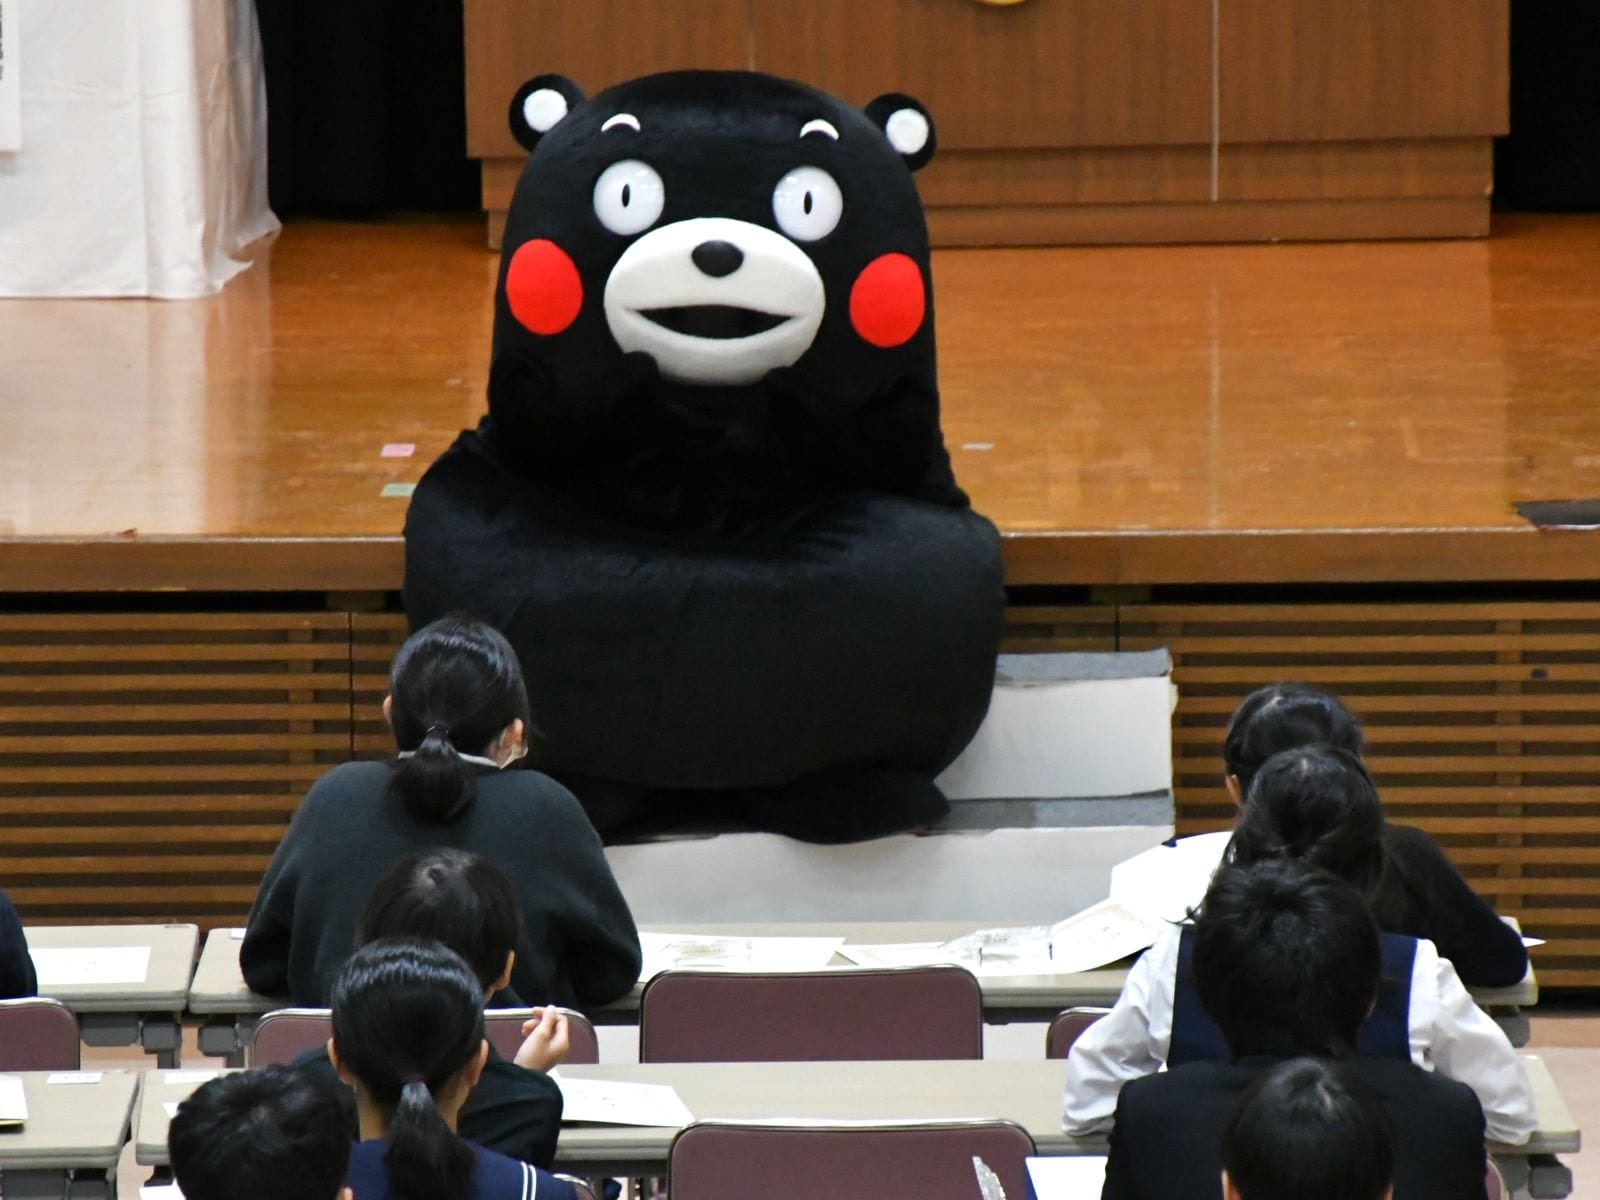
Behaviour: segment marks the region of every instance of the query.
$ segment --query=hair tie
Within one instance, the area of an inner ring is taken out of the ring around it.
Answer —
[[[413,1073],[404,1078],[401,1088],[417,1085],[427,1087],[426,1081],[421,1074]]]
[[[435,722],[428,727],[425,733],[425,738],[437,732],[448,741],[450,732],[449,728],[443,723],[439,722]]]

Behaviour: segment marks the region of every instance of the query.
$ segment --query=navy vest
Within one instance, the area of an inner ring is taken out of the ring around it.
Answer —
[[[1408,936],[1385,933],[1380,938],[1381,978],[1376,1006],[1359,1030],[1356,1052],[1364,1056],[1410,1060],[1408,1013],[1416,939]],[[1175,990],[1171,1040],[1167,1058],[1169,1069],[1193,1061],[1230,1061],[1232,1056],[1220,1031],[1202,1007],[1194,987],[1192,966],[1194,943],[1192,927],[1184,927],[1181,934]]]

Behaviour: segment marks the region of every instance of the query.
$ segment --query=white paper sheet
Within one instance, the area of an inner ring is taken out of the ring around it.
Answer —
[[[563,1095],[563,1123],[585,1123],[653,1127],[682,1128],[695,1119],[670,1085],[639,1084],[568,1078],[557,1072],[551,1072]]]
[[[1063,1156],[1059,1157],[1029,1157],[1026,1162],[1033,1193],[1037,1200],[1098,1200],[1103,1189],[1107,1158],[1102,1156]]]
[[[46,1080],[47,1085],[54,1086],[89,1086],[99,1084],[103,1077],[103,1073],[98,1071],[75,1071],[73,1072],[53,1072],[47,1075]]]
[[[120,947],[44,948],[31,950],[41,994],[49,995],[48,988],[63,986],[138,984],[147,981],[151,951],[149,946]]]
[[[1167,923],[1140,911],[1136,911],[1114,899],[1108,899],[1056,924],[1051,930],[1051,950],[1052,970],[1063,973],[1077,973],[1105,966],[1138,953],[1153,944],[1166,931]]]
[[[22,1079],[14,1075],[2,1075],[0,1079],[0,1127],[8,1127],[20,1125],[26,1122],[28,1115],[27,1103]]]
[[[1178,839],[1173,845],[1159,844],[1112,867],[1109,895],[1129,908],[1166,921],[1184,921],[1189,910],[1200,904],[1221,861],[1232,833],[1226,831]]]
[[[691,935],[642,932],[640,938],[643,960],[641,979],[647,980],[664,970],[693,967],[756,971],[807,971],[826,967],[844,941],[844,937],[742,937],[715,935]]]
[[[141,1187],[139,1195],[141,1200],[185,1200],[176,1183],[171,1185],[145,1185]]]
[[[0,152],[15,152],[21,148],[20,35],[17,5],[19,0],[0,0]]]

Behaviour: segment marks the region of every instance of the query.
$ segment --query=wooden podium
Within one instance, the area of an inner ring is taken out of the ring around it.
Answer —
[[[637,74],[684,67],[753,68],[808,81],[860,104],[886,91],[906,91],[928,104],[938,124],[942,154],[918,179],[937,245],[982,245],[1484,236],[1488,228],[1492,138],[1508,128],[1508,0],[1013,0],[548,0],[466,0],[469,152],[483,160],[484,202],[495,244],[523,156],[506,129],[506,104],[522,80],[545,71],[569,75],[590,93]]]

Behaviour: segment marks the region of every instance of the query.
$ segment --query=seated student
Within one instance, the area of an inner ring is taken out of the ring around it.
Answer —
[[[32,997],[37,994],[37,978],[20,918],[7,895],[0,890],[0,1000]]]
[[[443,850],[412,857],[399,865],[377,885],[360,920],[357,936],[358,946],[386,938],[421,938],[433,940],[459,955],[473,971],[484,993],[484,1003],[505,985],[513,967],[518,924],[515,897],[503,874],[483,859],[460,851]],[[552,1165],[560,1129],[563,1097],[546,1072],[565,1058],[569,1039],[566,1018],[554,1007],[544,1009],[522,1027],[526,1039],[511,1062],[490,1047],[481,1078],[468,1095],[458,1117],[462,1136],[488,1149],[546,1168]],[[343,1096],[350,1139],[356,1138],[357,1115],[353,1094],[340,1085],[325,1048],[318,1048],[296,1061]]]
[[[1231,1048],[1231,1060],[1195,1062],[1127,1083],[1117,1103],[1102,1200],[1216,1200],[1222,1133],[1236,1104],[1256,1079],[1279,1062],[1308,1055],[1343,1058],[1347,1071],[1377,1095],[1395,1133],[1394,1200],[1484,1200],[1486,1167],[1483,1113],[1471,1089],[1397,1058],[1351,1057],[1361,1020],[1374,1004],[1380,985],[1379,933],[1356,889],[1328,874],[1290,861],[1267,861],[1251,867],[1229,867],[1219,874],[1196,921],[1195,986]]]
[[[524,755],[529,708],[519,665],[504,637],[480,621],[449,616],[412,635],[395,657],[384,709],[399,751],[391,761],[340,764],[319,779],[301,803],[263,878],[239,955],[245,980],[253,990],[308,1006],[327,1006],[332,983],[352,948],[358,915],[375,885],[398,861],[421,850],[448,847],[476,853],[496,865],[512,881],[522,921],[508,1002],[581,1008],[604,1004],[627,993],[638,979],[642,959],[635,926],[592,826],[573,795],[535,770],[503,770]]]
[[[1511,1145],[1524,1141],[1537,1123],[1531,1085],[1503,1031],[1477,1007],[1452,968],[1428,941],[1387,933],[1382,940],[1386,985],[1360,1036],[1361,1052],[1404,1058],[1469,1085],[1482,1103],[1491,1137]],[[1223,1039],[1199,1004],[1188,965],[1197,940],[1191,927],[1169,929],[1135,964],[1112,1012],[1084,1031],[1069,1053],[1064,1100],[1064,1128],[1076,1134],[1105,1129],[1123,1083],[1160,1069],[1199,1059],[1227,1057]],[[1363,890],[1381,867],[1381,810],[1375,789],[1362,763],[1348,752],[1311,747],[1276,754],[1257,773],[1232,842],[1230,857],[1237,866],[1273,859],[1295,859],[1330,871]]]
[[[487,1059],[481,984],[460,957],[434,942],[388,939],[362,946],[349,960],[334,987],[329,1054],[341,1078],[355,1090],[361,1140],[351,1150],[347,1182],[359,1200],[437,1197],[452,1200],[577,1200],[571,1186],[540,1169],[468,1142],[457,1133],[460,1108],[480,1078]]]
[[[1386,1200],[1393,1195],[1394,1133],[1378,1098],[1344,1064],[1320,1058],[1291,1059],[1262,1073],[1245,1092],[1223,1131],[1220,1144],[1224,1200]]]
[[[336,1091],[284,1065],[219,1076],[203,1084],[179,1106],[169,1125],[168,1146],[174,1179],[186,1200],[348,1200],[351,1193],[343,1188],[352,1141],[343,1125]]]
[[[1382,930],[1431,940],[1468,986],[1496,987],[1516,985],[1526,974],[1529,958],[1520,938],[1472,888],[1428,834],[1411,826],[1385,822],[1382,833],[1382,863],[1366,887],[1367,899]],[[1259,689],[1243,701],[1230,720],[1223,748],[1227,790],[1241,808],[1256,773],[1272,754],[1317,743],[1361,756],[1365,743],[1358,720],[1333,695],[1303,684],[1281,683]]]

